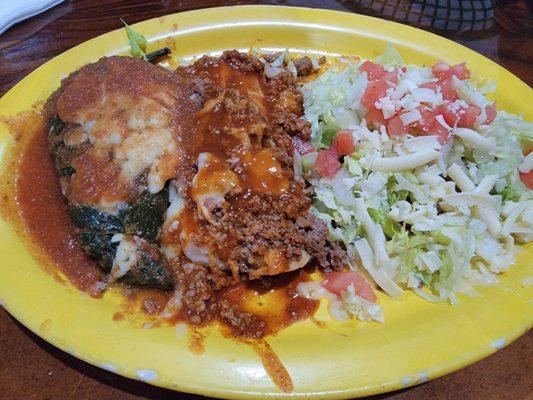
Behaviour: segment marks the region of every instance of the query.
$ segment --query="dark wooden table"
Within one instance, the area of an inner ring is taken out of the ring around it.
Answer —
[[[83,1],[67,1],[47,12],[14,27],[0,37],[0,96],[26,75],[44,62],[77,44],[121,26],[120,17],[131,23],[179,11],[233,4],[276,4],[328,8],[374,15],[409,23],[439,33],[482,53],[505,67],[529,84],[533,85],[533,41],[531,11],[525,2],[503,1],[493,10],[493,1],[476,2],[432,1],[354,1],[314,0],[233,1],[209,0],[161,1],[87,0]],[[0,400],[40,400],[89,399],[107,400],[146,399],[200,399],[201,397],[164,390],[106,372],[76,359],[50,345],[27,330],[0,308]],[[533,333],[529,332],[514,343],[490,357],[471,366],[442,378],[403,391],[373,397],[377,399],[531,399],[533,391]],[[468,14],[468,10],[448,14],[448,20],[439,20],[434,9],[427,5],[434,4],[448,4],[457,9],[461,3],[490,5],[488,10]]]

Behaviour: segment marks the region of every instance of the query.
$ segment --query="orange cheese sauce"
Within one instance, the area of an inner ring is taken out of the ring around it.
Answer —
[[[264,149],[255,154],[246,153],[243,157],[243,163],[245,170],[245,181],[251,190],[256,192],[269,193],[279,196],[288,190],[289,186],[289,180],[285,177],[282,169],[279,163],[275,158],[270,149]]]

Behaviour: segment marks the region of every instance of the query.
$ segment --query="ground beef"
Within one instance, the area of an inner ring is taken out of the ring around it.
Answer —
[[[302,57],[296,58],[293,62],[297,72],[298,77],[304,77],[312,73],[313,71],[313,65],[311,60],[308,56],[304,56]]]
[[[266,325],[264,321],[252,314],[244,312],[233,306],[227,301],[227,300],[223,299],[212,305],[220,319],[220,320],[229,326],[233,334],[238,337],[257,338],[264,336]]]
[[[212,83],[210,79],[198,77],[194,77],[190,82],[191,90],[192,94],[192,98],[197,101],[197,108],[200,109],[204,104],[206,99],[214,97],[218,95],[220,91],[220,89]]]
[[[298,259],[303,249],[319,261],[321,267],[329,270],[340,269],[348,264],[346,253],[340,246],[327,241],[328,231],[327,227],[323,222],[307,211],[309,204],[309,199],[303,197],[287,204],[273,202],[268,196],[254,195],[246,204],[248,208],[244,212],[240,209],[230,209],[225,211],[218,224],[210,227],[212,235],[220,238],[221,242],[228,243],[229,237],[233,248],[230,258],[235,261],[240,272],[250,276],[254,276],[254,271],[264,265],[264,255],[270,248],[283,248],[283,255],[288,259]]]
[[[244,72],[259,72],[263,71],[264,67],[263,63],[256,57],[251,55],[247,53],[240,52],[237,50],[229,50],[222,53],[221,59],[226,61],[236,68]]]
[[[261,56],[266,62],[271,63],[275,61],[281,54],[281,52],[276,52],[274,53],[267,53],[261,54]]]
[[[311,134],[310,123],[303,119],[303,97],[295,76],[287,70],[269,79],[263,73],[263,65],[257,57],[235,51],[227,51],[219,58],[203,57],[193,64],[179,68],[176,74],[185,84],[190,85],[200,108],[198,123],[191,125],[191,135],[183,137],[182,144],[186,162],[194,164],[181,169],[199,173],[197,164],[198,154],[207,152],[221,160],[231,173],[237,174],[243,182],[247,183],[249,163],[243,156],[244,151],[256,154],[267,149],[281,167],[281,173],[287,184],[282,194],[243,187],[225,193],[223,200],[218,202],[211,212],[212,220],[200,219],[195,231],[188,236],[197,247],[207,246],[211,249],[209,265],[185,264],[178,269],[176,286],[182,290],[183,313],[194,325],[217,319],[229,326],[236,336],[261,337],[266,329],[264,321],[232,304],[223,295],[224,289],[247,280],[264,279],[267,285],[271,275],[286,271],[290,265],[296,265],[305,252],[311,257],[313,264],[326,271],[339,269],[347,265],[347,253],[340,245],[328,242],[328,227],[310,212],[312,190],[294,179],[293,162],[293,136],[308,141]],[[198,205],[191,198],[191,178],[182,175],[181,180],[186,183],[183,193],[187,207],[196,214]],[[300,76],[312,71],[312,62],[307,56],[295,61]],[[273,251],[282,258],[279,265],[269,259]],[[244,131],[247,136],[244,142],[240,136]]]
[[[290,182],[289,187],[280,197],[246,190],[227,194],[225,202],[212,212],[217,223],[202,223],[202,235],[207,235],[217,247],[217,253],[236,279],[257,278],[267,273],[265,257],[273,250],[280,251],[286,260],[299,260],[304,250],[313,258],[319,261],[322,268],[336,269],[347,264],[345,251],[337,245],[329,244],[327,240],[328,232],[326,225],[309,212],[311,200],[303,184],[294,180],[292,136],[296,136],[304,140],[310,139],[311,130],[309,122],[303,119],[303,97],[294,74],[284,70],[275,77],[268,78],[263,75],[263,65],[257,57],[233,50],[224,52],[220,58],[202,57],[197,62],[178,71],[178,75],[186,74],[197,87],[196,91],[204,103],[215,98],[216,104],[210,103],[214,113],[220,113],[223,119],[223,125],[216,125],[221,116],[211,116],[209,127],[211,136],[204,146],[215,152],[224,153],[224,160],[234,173],[244,176],[246,168],[239,156],[243,148],[229,149],[225,137],[231,136],[234,129],[244,126],[254,149],[269,149],[282,167],[283,173]],[[312,63],[309,57],[302,57],[294,61],[300,75],[308,74],[312,69]],[[250,79],[257,79],[251,95],[245,83]],[[227,69],[226,65],[243,76],[237,81]],[[208,141],[217,141],[219,147],[215,150]],[[210,265],[213,272],[221,266]],[[202,242],[198,237],[196,242],[199,246]],[[201,137],[194,140],[201,143]],[[262,96],[258,97],[260,89]]]
[[[213,297],[214,291],[211,281],[209,271],[205,268],[201,266],[192,264],[185,264],[177,273],[177,286],[182,294],[182,312],[187,319],[192,323],[197,325],[209,319],[209,310],[208,308],[209,300]]]
[[[291,136],[297,136],[303,140],[307,141],[310,140],[311,134],[311,127],[310,122],[301,118],[298,118],[293,115],[279,115],[277,121],[276,121],[282,131]]]
[[[143,311],[150,315],[153,315],[158,314],[162,312],[164,308],[162,304],[158,301],[150,298],[143,301],[142,305]]]

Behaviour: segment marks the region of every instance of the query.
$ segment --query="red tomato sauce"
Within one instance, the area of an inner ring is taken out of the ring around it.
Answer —
[[[35,126],[35,131],[26,143],[18,164],[15,199],[19,214],[32,240],[46,255],[49,261],[55,266],[78,288],[92,294],[98,293],[94,286],[102,277],[101,271],[95,262],[86,255],[79,244],[74,225],[69,217],[65,201],[62,195],[57,174],[54,168],[54,163],[48,149],[47,133],[42,119],[39,115],[31,114],[19,124],[18,128],[24,136],[24,126]]]

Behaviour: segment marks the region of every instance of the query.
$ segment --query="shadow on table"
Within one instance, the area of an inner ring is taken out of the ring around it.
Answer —
[[[172,390],[156,387],[146,383],[123,377],[94,366],[71,355],[53,346],[32,332],[12,317],[10,317],[16,326],[23,332],[38,346],[52,356],[74,370],[94,380],[133,395],[150,400],[167,400],[179,397],[180,400],[207,400],[211,398],[202,396],[178,392]],[[392,393],[384,394],[367,397],[366,400],[381,400],[392,395]],[[393,392],[400,393],[409,389]]]

